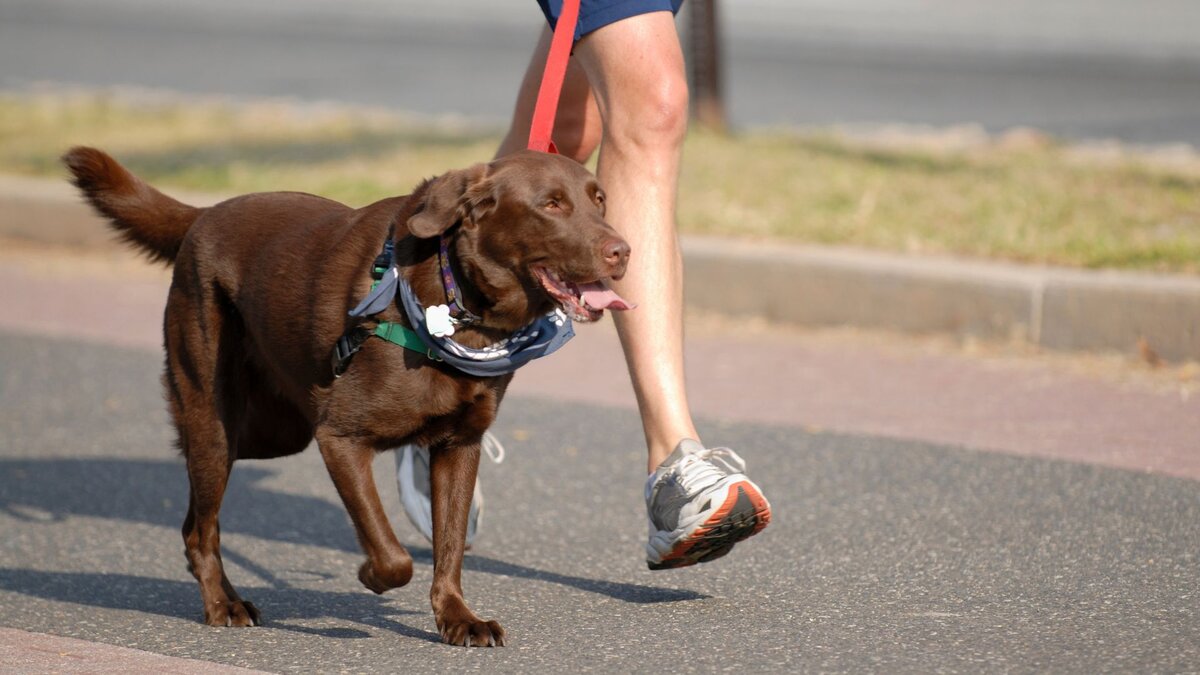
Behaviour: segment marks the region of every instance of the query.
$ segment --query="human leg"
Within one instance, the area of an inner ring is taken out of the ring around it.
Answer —
[[[585,164],[601,142],[601,127],[599,113],[585,72],[576,59],[571,59],[568,64],[557,109],[552,137],[560,153]],[[552,32],[545,28],[533,53],[519,88],[510,126],[496,154],[498,158],[527,147],[537,97],[549,50]]]
[[[615,285],[620,293],[640,303],[639,310],[615,317],[637,397],[647,444],[649,477],[646,494],[651,533],[647,548],[648,562],[654,570],[708,561],[724,555],[736,542],[761,530],[770,519],[769,507],[758,488],[744,476],[742,459],[727,449],[707,450],[700,445],[688,406],[684,384],[682,346],[682,266],[674,220],[679,165],[687,121],[687,92],[681,51],[670,12],[663,11],[633,16],[595,30],[578,43],[566,76],[553,136],[560,151],[583,162],[603,137],[598,175],[608,194],[607,220],[630,242],[635,253],[625,278]],[[497,157],[525,147],[551,35],[545,31],[527,70],[514,111],[514,119]]]
[[[614,284],[619,293],[640,305],[638,310],[615,316],[640,411],[648,449],[648,469],[652,472],[683,438],[698,438],[688,405],[684,383],[682,347],[682,266],[674,218],[679,167],[687,122],[687,90],[682,53],[671,13],[653,12],[624,19],[591,32],[576,45],[575,55],[591,84],[604,129],[597,174],[608,195],[607,220],[628,240],[634,253],[625,278]]]
[[[590,82],[603,127],[597,176],[608,194],[607,220],[628,240],[634,252],[626,277],[615,285],[621,294],[640,304],[637,311],[614,315],[641,413],[648,451],[647,505],[650,536],[646,548],[650,569],[668,569],[714,560],[728,553],[736,543],[762,530],[770,521],[770,507],[760,489],[746,477],[744,461],[728,448],[706,449],[699,441],[686,398],[682,346],[682,264],[675,224],[678,174],[686,128],[688,100],[682,53],[671,13],[655,12],[630,17],[594,31],[577,44],[575,54]]]
[[[556,116],[553,138],[562,153],[584,162],[603,137],[597,174],[608,195],[607,218],[636,251],[624,280],[613,284],[622,295],[639,303],[639,311],[615,316],[643,422],[648,448],[648,470],[652,472],[683,438],[699,438],[689,411],[684,384],[682,348],[682,269],[674,218],[678,170],[687,121],[687,88],[681,49],[671,12],[662,11],[636,15],[599,28],[581,39],[569,64]],[[512,122],[497,157],[525,147],[552,33],[546,28],[529,63],[518,94]]]

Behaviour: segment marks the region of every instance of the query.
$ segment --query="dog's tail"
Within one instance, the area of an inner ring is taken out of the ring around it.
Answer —
[[[153,259],[169,263],[174,261],[187,231],[204,209],[187,205],[164,194],[140,180],[107,154],[97,148],[73,147],[61,159],[73,175],[73,182],[97,211],[108,219],[124,240],[138,247]]]

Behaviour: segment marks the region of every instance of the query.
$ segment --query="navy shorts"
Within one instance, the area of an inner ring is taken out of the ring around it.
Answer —
[[[659,11],[670,11],[677,14],[684,0],[581,0],[579,16],[574,38],[578,40],[585,35],[607,25],[632,16]],[[551,27],[555,28],[563,4],[563,0],[537,0]]]

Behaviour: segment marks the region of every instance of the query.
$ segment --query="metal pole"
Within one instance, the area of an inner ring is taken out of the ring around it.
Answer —
[[[722,88],[722,74],[716,0],[690,0],[687,4],[687,59],[692,102],[691,113],[696,122],[707,129],[723,133],[728,130]]]

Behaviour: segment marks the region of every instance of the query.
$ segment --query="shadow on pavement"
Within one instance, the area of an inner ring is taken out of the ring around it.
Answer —
[[[202,621],[199,592],[194,583],[109,573],[52,572],[0,567],[0,589],[51,600],[116,610],[131,610],[180,619]],[[391,606],[386,598],[363,592],[318,591],[298,588],[241,587],[241,592],[264,611],[263,626],[339,639],[359,639],[371,637],[367,632],[344,627],[316,628],[288,625],[285,621],[330,618],[350,620],[372,627],[431,642],[442,642],[438,633],[414,628],[390,618],[396,615],[415,615],[419,613]]]
[[[185,514],[188,489],[183,462],[107,459],[0,459],[0,512],[28,522],[56,523],[72,516],[88,516],[180,528]],[[263,488],[257,483],[277,472],[244,461],[234,467],[221,516],[221,529],[273,541],[319,546],[354,553],[361,552],[344,508],[316,497],[287,494]],[[710,596],[690,591],[579,577],[541,570],[482,556],[468,555],[465,569],[558,584],[628,602],[642,604],[703,599]],[[226,547],[224,554],[265,579],[271,579],[277,590],[287,587],[266,570]],[[432,553],[427,547],[408,547],[416,562],[432,565]],[[327,599],[313,599],[320,607]]]

